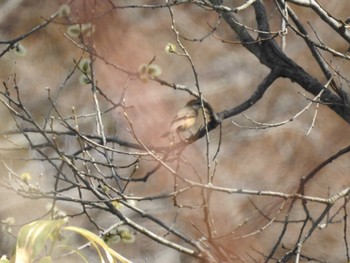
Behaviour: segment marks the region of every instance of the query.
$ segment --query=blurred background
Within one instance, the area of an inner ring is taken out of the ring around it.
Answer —
[[[94,77],[99,87],[108,98],[116,102],[124,98],[127,112],[137,136],[143,143],[157,147],[170,145],[168,139],[160,137],[168,128],[173,117],[192,97],[186,92],[175,90],[150,79],[145,81],[135,77],[141,65],[151,62],[159,66],[162,73],[159,78],[197,91],[195,73],[203,96],[217,112],[237,106],[250,97],[269,70],[244,48],[224,21],[218,22],[218,14],[190,3],[172,7],[176,28],[181,35],[181,42],[191,56],[196,73],[186,57],[165,52],[168,43],[176,43],[178,52],[183,53],[176,41],[168,8],[113,8],[112,3],[118,6],[148,4],[164,4],[164,1],[81,1],[70,2],[71,14],[69,18],[58,18],[44,28],[20,42],[26,50],[24,57],[12,50],[0,58],[0,79],[11,88],[16,80],[24,104],[39,123],[43,122],[50,106],[48,92],[57,99],[56,105],[64,116],[70,116],[73,106],[78,115],[90,114],[95,111],[91,88],[79,82],[79,71],[66,80],[80,58],[89,56],[79,46],[79,40],[68,35],[68,27],[75,23],[92,23],[94,28],[91,40],[98,56],[94,62]],[[214,185],[237,189],[264,190],[292,193],[298,189],[300,178],[309,174],[317,165],[349,144],[349,125],[326,106],[314,103],[297,118],[282,126],[266,129],[246,128],[258,126],[241,114],[223,122],[221,143],[219,129],[210,132],[210,158],[220,149],[215,162],[210,162]],[[210,203],[218,246],[238,262],[263,262],[262,254],[267,255],[277,241],[283,227],[286,205],[281,208],[282,200],[271,197],[236,195],[213,192]],[[278,123],[290,119],[307,106],[314,97],[287,79],[277,79],[261,100],[243,114],[259,123]],[[62,5],[64,1],[30,0],[9,0],[0,2],[0,40],[8,40],[18,37],[49,18]],[[139,206],[149,213],[176,227],[193,238],[200,238],[205,227],[201,208],[201,191],[193,189],[179,196],[178,202],[192,209],[178,209],[170,199],[140,202]],[[49,190],[54,181],[52,168],[39,161],[27,161],[40,156],[27,149],[28,144],[22,135],[8,135],[1,138],[3,163],[0,176],[7,179],[9,166],[16,174],[29,173]],[[330,262],[345,262],[344,225],[335,223],[324,229],[318,229],[303,247],[303,253]],[[307,186],[306,195],[327,198],[349,186],[349,155],[344,155],[321,170]],[[46,210],[48,200],[35,200],[23,199],[10,189],[1,189],[0,219],[4,220],[10,216],[16,218],[16,226],[39,218]],[[126,257],[137,262],[191,262],[191,258],[183,256],[154,242],[139,234],[134,245],[115,245]],[[342,39],[309,8],[292,6],[316,42],[318,38],[326,45],[344,54],[350,45]],[[179,172],[183,177],[196,181],[206,182],[208,168],[206,140],[202,139],[188,146],[182,153],[186,162],[179,162]],[[289,28],[287,36],[286,54],[322,83],[327,82],[304,41]],[[130,184],[125,192],[137,196],[154,196],[171,192],[174,188],[174,178],[164,169],[160,169],[145,182]],[[103,115],[106,134],[135,142],[129,131],[130,127],[120,107]],[[301,208],[293,210],[289,218],[297,223],[288,228],[282,248],[274,255],[278,258],[293,246],[305,215]],[[341,77],[334,78],[349,93],[349,62],[321,51],[322,55]],[[344,0],[335,4],[330,1],[318,1],[332,16],[345,21],[348,15],[349,2]],[[5,107],[1,104],[0,111],[2,123],[0,132],[4,135],[18,128],[25,128],[25,122],[15,122]],[[265,1],[272,31],[280,31],[280,15],[273,2]],[[254,11],[250,8],[237,14],[240,22],[255,29]],[[87,133],[96,134],[95,118],[83,118],[79,120],[80,131]],[[7,254],[15,239],[7,235],[0,235],[0,254]],[[154,163],[144,160],[133,177],[142,177],[153,167]],[[72,152],[76,146],[74,138],[61,138],[62,151]],[[106,227],[116,218],[95,214],[95,220]],[[311,216],[317,217],[325,205],[316,204],[309,207]],[[142,218],[141,223],[160,235],[165,233]],[[71,219],[74,223],[89,228],[87,220],[81,217]],[[240,6],[244,1],[223,1],[230,7]],[[66,211],[73,212],[77,207],[57,203]],[[128,157],[121,157],[120,164],[129,163]],[[267,227],[268,222],[276,215],[277,221]],[[241,238],[255,231],[259,232],[246,238]],[[218,27],[214,34],[209,34],[213,27]],[[340,204],[334,207],[333,215],[339,208]],[[342,219],[340,213],[333,221]],[[137,214],[130,213],[131,217],[139,218]],[[124,72],[134,72],[133,76]]]

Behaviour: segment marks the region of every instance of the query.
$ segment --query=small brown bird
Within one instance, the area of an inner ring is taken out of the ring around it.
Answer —
[[[168,136],[170,134],[181,132],[188,130],[196,124],[198,118],[199,111],[201,108],[201,104],[200,100],[190,100],[185,106],[185,107],[180,110],[175,117],[171,123],[170,131],[164,134],[162,137]]]

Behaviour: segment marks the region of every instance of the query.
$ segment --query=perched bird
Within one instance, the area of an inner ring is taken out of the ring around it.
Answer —
[[[185,106],[185,107],[180,110],[175,117],[171,123],[170,131],[162,135],[162,137],[163,137],[180,132],[182,132],[188,130],[196,124],[198,117],[199,111],[201,108],[201,104],[200,100],[190,100]]]

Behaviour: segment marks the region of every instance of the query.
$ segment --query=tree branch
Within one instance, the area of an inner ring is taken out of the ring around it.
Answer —
[[[325,10],[317,1],[313,0],[287,0],[287,1],[297,5],[299,5],[307,7],[311,7],[311,9],[317,13],[320,18],[337,32],[349,43],[350,43],[350,31],[345,29],[345,23],[337,19],[336,19]]]
[[[350,123],[350,109],[349,105],[345,105],[342,99],[324,87],[324,85],[317,79],[312,76],[296,63],[287,56],[280,48],[274,39],[269,38],[269,27],[266,12],[263,4],[261,0],[258,0],[253,4],[256,15],[257,26],[263,32],[258,34],[262,41],[252,43],[253,39],[244,27],[237,22],[237,18],[231,13],[223,11],[218,11],[229,25],[236,33],[247,49],[258,58],[260,62],[270,68],[272,71],[280,73],[280,77],[284,77],[289,79],[293,82],[297,83],[307,91],[315,96],[317,96],[323,89],[324,91],[320,99],[321,101],[326,103],[328,107],[334,111],[347,122]],[[211,0],[211,3],[218,4],[219,1]]]

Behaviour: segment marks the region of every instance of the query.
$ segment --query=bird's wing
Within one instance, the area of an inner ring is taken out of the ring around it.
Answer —
[[[172,124],[179,121],[184,120],[184,121],[190,118],[196,117],[195,116],[195,112],[194,110],[190,110],[187,108],[183,108],[185,109],[180,110],[175,117],[171,123]]]

